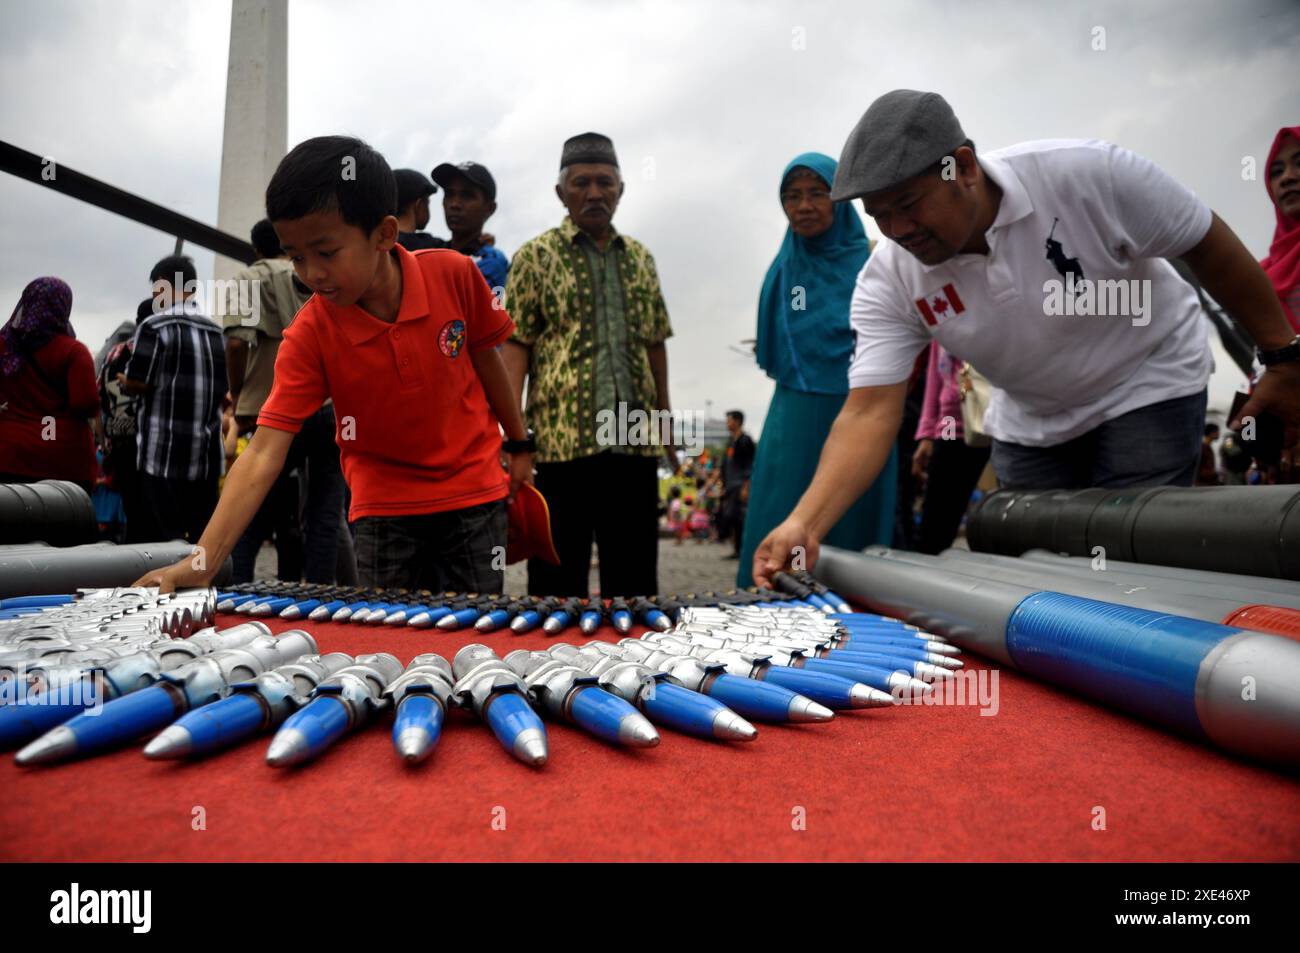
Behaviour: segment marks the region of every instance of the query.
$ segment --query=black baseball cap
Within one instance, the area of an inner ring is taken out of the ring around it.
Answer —
[[[420,198],[432,195],[437,191],[437,187],[422,173],[413,169],[395,169],[393,173],[397,186],[397,207],[399,212]]]
[[[495,201],[496,191],[495,181],[487,168],[477,162],[467,161],[456,164],[448,163],[442,163],[431,171],[433,181],[446,188],[452,179],[462,176],[484,191],[490,201]]]

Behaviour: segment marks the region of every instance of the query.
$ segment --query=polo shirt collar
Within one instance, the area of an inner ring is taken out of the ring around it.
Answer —
[[[402,297],[396,324],[418,320],[430,314],[426,288],[421,270],[414,256],[400,245],[395,245],[394,249],[402,269]],[[357,347],[395,326],[372,316],[357,305],[339,307],[320,297],[319,302],[324,305],[331,317],[343,330],[350,344]]]
[[[586,234],[575,224],[570,216],[566,216],[560,227],[561,236],[568,242],[576,244],[580,238],[586,238]],[[621,248],[625,245],[624,240],[611,223],[610,227],[611,235],[611,244]],[[587,238],[588,242],[594,245],[590,238]]]
[[[985,173],[1003,192],[998,212],[990,230],[997,230],[1029,216],[1034,209],[1028,193],[1019,177],[1008,163],[997,157],[982,156],[978,160]]]

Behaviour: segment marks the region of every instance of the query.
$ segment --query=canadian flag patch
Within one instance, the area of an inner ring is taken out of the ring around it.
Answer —
[[[924,321],[931,326],[935,325],[938,319],[945,317],[950,311],[954,314],[959,314],[966,310],[953,284],[949,283],[943,286],[941,291],[916,300],[915,303]]]

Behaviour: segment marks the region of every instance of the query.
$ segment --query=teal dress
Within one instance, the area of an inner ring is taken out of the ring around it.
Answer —
[[[806,240],[788,228],[780,250],[767,273],[758,306],[757,362],[776,383],[758,446],[752,477],[737,576],[738,586],[753,585],[752,560],[759,543],[788,516],[813,480],[823,445],[847,395],[847,374],[855,343],[848,312],[856,279],[871,252],[860,218],[848,203],[835,203],[832,226],[825,233]],[[823,543],[856,550],[892,542],[896,501],[897,449],[892,447],[879,477],[824,537]],[[781,187],[795,168],[809,168],[829,186],[835,177],[835,160],[818,153],[805,153],[792,160],[782,174]]]

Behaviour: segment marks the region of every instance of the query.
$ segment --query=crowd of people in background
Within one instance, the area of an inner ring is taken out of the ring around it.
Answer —
[[[165,256],[148,272],[149,295],[93,356],[72,330],[73,289],[54,276],[31,281],[0,333],[0,481],[65,479],[93,492],[106,535],[125,541],[202,538],[233,555],[237,582],[252,578],[258,551],[274,540],[281,579],[492,590],[487,557],[505,542],[507,507],[527,482],[546,497],[558,563],[533,555],[527,588],[534,595],[585,595],[594,545],[604,595],[657,592],[658,537],[729,542],[739,585],[752,585],[793,546],[892,544],[936,554],[952,544],[980,480],[1027,487],[1290,481],[1290,451],[1272,466],[1257,465],[1240,434],[1204,424],[1210,353],[1192,294],[1161,259],[1179,255],[1260,344],[1263,365],[1295,369],[1279,317],[1300,333],[1300,126],[1279,129],[1265,167],[1277,228],[1261,274],[1223,222],[1151,163],[1106,143],[1029,143],[980,157],[941,97],[898,89],[874,102],[837,160],[813,151],[793,157],[776,184],[788,228],[758,294],[756,360],[775,385],[758,442],[745,431],[742,411],[727,413],[728,446],[681,463],[670,440],[610,446],[597,421],[612,409],[671,410],[665,341],[673,332],[651,251],[612,225],[625,186],[612,140],[592,132],[565,141],[554,190],[565,216],[507,258],[486,228],[499,198],[493,175],[477,161],[394,171],[362,142],[337,136],[306,141],[288,155],[267,190],[268,217],[250,229],[256,259],[235,277],[260,289],[254,320],[243,310],[204,311],[192,258]],[[1067,335],[1018,318],[1016,281],[1040,258],[1071,283],[1102,268],[1142,275],[1160,287],[1160,331],[1140,340],[1118,325],[1074,324]],[[1251,405],[1300,420],[1286,376],[1257,375]],[[342,155],[368,154],[367,181],[353,188],[330,177],[330,162]],[[874,248],[851,201],[861,197],[887,244]],[[219,489],[225,473],[258,504],[227,504]],[[439,188],[449,239],[425,232]],[[1108,240],[1126,234],[1132,261],[1110,262]],[[991,308],[1000,325],[961,320],[962,311]],[[965,277],[960,285],[929,278],[952,261]],[[1071,175],[1078,195],[1062,200],[1051,183]],[[1110,368],[1088,364],[1092,346],[1110,348]],[[369,430],[354,442],[345,420]]]

